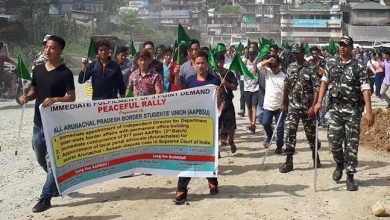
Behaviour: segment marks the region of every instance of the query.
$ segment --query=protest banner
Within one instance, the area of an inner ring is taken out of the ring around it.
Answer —
[[[218,124],[216,100],[216,86],[204,86],[191,89],[150,96],[82,102],[68,103],[58,103],[46,108],[40,106],[45,137],[56,183],[61,194],[65,195],[82,187],[119,177],[133,172],[138,173],[148,173],[158,175],[194,177],[216,177],[218,164],[217,130]]]

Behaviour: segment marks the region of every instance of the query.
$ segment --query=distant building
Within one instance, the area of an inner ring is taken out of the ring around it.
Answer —
[[[331,37],[336,41],[340,39],[343,35],[342,26],[343,21],[342,18],[342,13],[339,5],[333,5],[330,3],[325,4],[317,2],[305,3],[296,7],[291,8],[287,7],[283,7],[280,9],[281,19],[281,39],[297,42],[320,43],[327,43]]]
[[[286,0],[257,0],[254,2],[245,2],[245,1],[240,4],[244,9],[242,20],[241,27],[244,33],[246,33],[247,37],[251,39],[258,39],[262,37],[274,39],[276,42],[280,42],[280,37],[281,33],[280,24],[281,19],[280,10],[281,7],[287,7],[292,5],[292,1]]]
[[[355,41],[362,45],[371,46],[374,41],[390,42],[390,7],[388,6],[382,5],[376,2],[371,1],[354,4],[352,7],[351,5],[350,16],[350,20],[348,21],[346,26],[347,32]]]

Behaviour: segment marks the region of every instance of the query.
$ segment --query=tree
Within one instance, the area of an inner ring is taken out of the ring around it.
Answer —
[[[120,10],[118,14],[118,25],[120,28],[121,29],[126,31],[124,32],[131,32],[133,31],[135,26],[138,24],[138,20],[137,18],[138,14],[137,11],[125,9],[121,10]]]
[[[122,7],[126,5],[126,1],[122,0],[110,0],[108,1],[103,1],[104,6],[103,6],[105,10],[107,10],[111,15],[114,11],[115,13],[118,9],[118,8]]]

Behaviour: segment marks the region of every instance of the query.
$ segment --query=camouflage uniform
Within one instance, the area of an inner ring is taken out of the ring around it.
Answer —
[[[340,58],[332,59],[328,61],[322,81],[328,83],[333,82],[333,91],[332,95],[333,103],[333,107],[330,111],[330,115],[328,137],[335,162],[343,167],[345,167],[348,173],[354,173],[356,172],[360,127],[360,122],[364,105],[362,91],[370,89],[368,78],[363,63],[354,58],[345,63],[340,60]],[[343,146],[341,145],[345,142],[345,147],[343,153]]]
[[[315,120],[309,118],[307,112],[313,103],[314,96],[314,92],[319,90],[319,81],[316,68],[314,65],[310,65],[306,60],[300,68],[296,62],[291,63],[288,68],[284,87],[289,89],[289,93],[288,100],[289,98],[288,111],[285,129],[285,154],[290,155],[295,154],[296,136],[299,120],[302,119],[306,136],[309,142],[311,150],[315,150]]]
[[[46,62],[46,60],[44,56],[44,52],[42,52],[38,53],[35,57],[34,62],[33,60],[32,70],[34,70],[36,66],[37,66]]]
[[[33,71],[35,67],[46,62],[45,55],[44,57],[44,52],[42,52],[38,53],[35,57],[34,61],[33,62],[32,69]],[[62,56],[60,56],[60,60],[63,64],[64,62],[64,57]]]

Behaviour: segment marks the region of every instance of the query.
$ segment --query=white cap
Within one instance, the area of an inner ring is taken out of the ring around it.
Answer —
[[[49,40],[47,39],[53,35],[48,34],[43,38],[42,43],[45,43]]]

